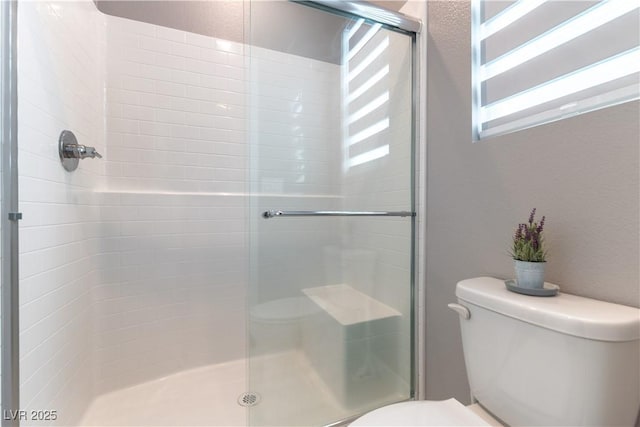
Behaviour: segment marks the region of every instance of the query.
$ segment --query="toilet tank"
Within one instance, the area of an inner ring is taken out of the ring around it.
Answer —
[[[455,291],[459,303],[470,311],[469,319],[460,318],[465,361],[473,399],[505,424],[513,426],[634,426],[639,413],[640,405],[640,309],[561,293],[553,297],[537,297],[521,295],[507,291],[502,280],[486,277],[460,281]]]

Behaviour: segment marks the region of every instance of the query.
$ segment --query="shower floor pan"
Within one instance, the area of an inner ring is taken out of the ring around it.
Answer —
[[[180,372],[161,378],[104,394],[97,397],[88,408],[80,424],[85,426],[246,426],[246,408],[237,404],[238,397],[246,388],[246,360],[237,360],[226,363],[211,365]]]
[[[247,426],[250,418],[252,425],[281,425],[283,418],[288,425],[323,425],[328,419],[340,419],[351,415],[350,411],[342,407],[300,350],[293,350],[254,358],[250,362],[254,376],[251,383],[247,383],[247,360],[240,360],[193,369],[105,394],[96,398],[87,410],[80,425],[88,426]],[[259,393],[260,399],[256,406],[245,407],[238,404],[238,396],[248,391]]]

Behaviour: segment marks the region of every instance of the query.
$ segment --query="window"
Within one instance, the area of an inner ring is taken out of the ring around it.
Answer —
[[[495,1],[487,0],[472,0],[472,56],[474,140],[511,132],[612,105],[638,99],[640,92],[640,2],[636,0],[570,1],[542,0]]]

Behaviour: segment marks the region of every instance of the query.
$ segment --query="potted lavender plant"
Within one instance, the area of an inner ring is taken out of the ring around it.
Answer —
[[[534,207],[529,217],[528,223],[519,224],[514,233],[512,254],[515,264],[517,287],[538,289],[543,288],[544,282],[544,271],[546,263],[546,251],[543,240],[543,232],[545,219],[544,215],[538,224],[534,219],[536,210]]]

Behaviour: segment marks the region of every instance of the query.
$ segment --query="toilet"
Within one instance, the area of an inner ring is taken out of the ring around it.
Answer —
[[[456,288],[457,304],[448,305],[460,314],[463,348],[473,404],[466,407],[454,399],[443,401],[412,401],[390,405],[373,411],[357,419],[351,426],[522,426],[634,426],[640,410],[640,309],[562,293],[552,297],[532,297],[509,292],[503,281],[488,276],[460,281]]]

